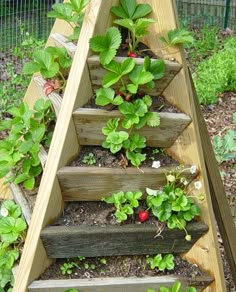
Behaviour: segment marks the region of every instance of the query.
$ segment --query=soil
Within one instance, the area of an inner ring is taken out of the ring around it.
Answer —
[[[111,256],[113,257],[91,258],[87,258],[81,262],[78,258],[69,260],[78,264],[78,268],[75,268],[71,275],[62,275],[60,268],[66,260],[64,259],[57,260],[55,264],[54,264],[41,275],[40,280],[44,280],[51,279],[52,273],[54,279],[78,279],[85,278],[92,279],[90,278],[119,277],[137,277],[152,276],[169,275],[174,274],[188,277],[192,279],[197,276],[204,275],[198,268],[196,264],[190,264],[177,256],[175,258],[175,267],[172,271],[168,271],[162,272],[157,269],[153,270],[150,269],[146,262],[146,256]],[[87,269],[84,267],[84,263],[88,263],[91,268],[91,265],[95,265],[95,269]],[[105,260],[106,264],[101,264],[101,259]]]
[[[116,153],[118,154],[113,154],[109,151],[99,146],[83,146],[78,157],[71,163],[71,166],[87,166],[110,167],[115,167],[119,168],[126,167],[125,160],[124,162],[124,157],[121,152]],[[139,167],[152,167],[153,161],[160,161],[160,166],[177,166],[179,163],[166,154],[165,154],[163,150],[159,150],[156,148],[146,147],[141,153],[146,154],[146,159]],[[94,164],[90,165],[82,161],[89,153],[93,154],[96,161]],[[155,151],[160,151],[156,154]]]

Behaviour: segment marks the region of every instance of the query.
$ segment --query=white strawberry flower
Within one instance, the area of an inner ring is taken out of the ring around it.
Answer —
[[[5,208],[1,208],[0,213],[1,216],[3,217],[7,217],[9,213],[7,209]]]
[[[197,169],[196,165],[192,165],[190,168],[190,170],[191,174],[195,174],[197,170]]]
[[[159,168],[161,166],[160,161],[153,161],[152,166],[154,168]]]
[[[171,175],[167,175],[166,177],[168,182],[175,182],[176,179],[175,176],[170,174]]]
[[[201,181],[196,181],[194,184],[195,189],[200,190],[202,188],[202,184]]]

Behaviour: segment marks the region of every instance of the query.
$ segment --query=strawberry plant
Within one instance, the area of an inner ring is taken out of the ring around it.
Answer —
[[[63,263],[60,267],[60,268],[62,275],[71,275],[73,272],[74,268],[78,268],[78,265],[74,262],[67,262]]]
[[[79,37],[80,32],[82,24],[84,17],[84,11],[89,1],[90,0],[69,0],[69,1],[62,3],[57,3],[52,6],[52,11],[48,12],[48,17],[61,19],[67,22],[73,29],[73,34],[68,37],[69,42],[70,41],[77,40]]]
[[[115,193],[111,196],[107,198],[102,197],[102,201],[104,201],[109,204],[113,204],[116,209],[116,210],[114,214],[116,218],[118,223],[120,223],[123,221],[127,220],[128,216],[134,214],[134,208],[137,208],[139,205],[139,200],[141,199],[142,195],[143,194],[139,191],[135,192],[127,192],[125,193],[121,191],[122,192]]]
[[[64,76],[65,73],[68,74],[68,70],[71,66],[72,62],[72,58],[68,54],[65,48],[51,47],[50,46],[46,48],[38,50],[33,53],[33,61],[28,62],[24,65],[23,69],[23,73],[27,75],[33,74],[39,71],[44,78],[51,78],[60,79],[62,82],[61,88],[64,88],[66,82]]]
[[[168,46],[178,45],[183,44],[193,44],[194,40],[194,39],[189,31],[183,29],[178,28],[168,31],[167,36],[167,38],[163,37],[163,36],[159,38],[160,40]]]
[[[180,177],[179,179],[178,175],[169,174],[165,177],[167,177],[167,183],[162,190],[155,190],[146,188],[147,195],[146,199],[146,203],[148,207],[152,212],[153,215],[158,218],[158,220],[162,222],[166,222],[169,229],[173,229],[177,228],[185,231],[186,235],[186,240],[191,240],[191,235],[189,235],[185,227],[188,222],[192,221],[195,217],[200,215],[200,208],[195,203],[193,199],[186,193],[185,189],[183,189],[179,186],[176,185],[181,181],[186,182]]]
[[[112,7],[111,12],[120,19],[113,21],[120,26],[128,29],[128,40],[129,52],[134,54],[140,39],[146,35],[148,26],[154,22],[154,20],[150,18],[143,18],[152,12],[152,7],[148,4],[137,4],[136,0],[124,1],[126,0],[120,0],[120,6],[116,6]]]
[[[41,144],[47,147],[49,146],[52,135],[52,124],[54,124],[54,115],[51,109],[51,103],[49,100],[45,101],[42,99],[38,99],[31,111],[26,103],[22,103],[19,107],[13,107],[8,110],[8,112],[12,117],[7,120],[0,121],[0,130],[8,130],[9,134],[5,139],[0,141],[0,164],[1,168],[0,173],[1,178],[7,175],[6,182],[13,182],[17,184],[23,183],[23,186],[28,189],[33,189],[35,182],[35,178],[41,174],[42,168],[38,155]]]
[[[169,270],[173,270],[175,266],[174,261],[174,256],[171,254],[167,254],[164,256],[161,255],[163,254],[158,254],[154,257],[147,256],[146,260],[147,264],[149,264],[151,269],[156,269],[157,267],[160,271]]]
[[[20,250],[23,243],[25,239],[27,226],[24,219],[23,219],[20,207],[10,200],[6,200],[1,204],[0,209],[0,271],[0,291],[9,291],[13,285],[14,279],[12,272],[12,268],[18,259],[20,255]]]

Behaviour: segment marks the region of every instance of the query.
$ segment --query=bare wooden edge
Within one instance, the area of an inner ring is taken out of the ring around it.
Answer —
[[[27,200],[26,199],[21,189],[18,185],[12,183],[9,185],[11,192],[12,190],[13,197],[16,203],[21,207],[22,213],[28,225],[30,224],[32,213],[32,211]]]
[[[3,179],[0,179],[0,201],[11,199],[12,199],[12,194],[9,187],[9,186],[10,185],[5,183],[5,178],[1,178]]]
[[[92,226],[85,225],[73,226],[49,226],[42,230],[41,238],[48,255],[51,258],[73,258],[79,255],[86,257],[115,256],[129,255],[130,256],[135,255],[177,253],[177,254],[187,252],[200,237],[208,231],[208,227],[203,222],[194,222],[187,224],[186,229],[191,236],[191,241],[185,240],[185,232],[182,230],[165,228],[161,231],[162,226],[150,224],[129,224],[121,226],[120,225]]]
[[[209,226],[209,230],[207,234],[200,238],[190,251],[184,257],[189,261],[198,264],[203,270],[207,270],[216,279],[204,292],[219,291],[225,292],[226,290],[224,275],[218,244],[215,222],[207,177],[199,131],[198,122],[196,115],[191,86],[189,86],[189,77],[183,50],[177,46],[165,48],[162,43],[157,41],[160,36],[165,36],[170,29],[175,29],[178,22],[176,4],[175,0],[158,1],[148,0],[138,0],[139,3],[144,2],[150,4],[155,12],[151,15],[156,22],[150,28],[150,33],[144,41],[151,49],[155,48],[159,45],[161,49],[160,54],[162,57],[175,58],[183,67],[163,93],[166,99],[182,111],[188,114],[192,118],[192,122],[180,136],[176,141],[169,151],[175,158],[188,164],[197,166],[200,171],[199,179],[202,183],[201,193],[205,194],[206,199],[201,206],[202,214],[201,219]],[[199,191],[195,190],[193,194],[199,194]]]
[[[235,285],[236,283],[236,250],[235,246],[236,242],[236,229],[233,218],[231,214],[229,205],[225,194],[225,190],[223,185],[218,166],[214,153],[211,142],[198,100],[191,75],[190,74],[191,87],[192,85],[194,96],[194,102],[199,123],[200,133],[203,149],[204,157],[206,165],[209,181],[210,188],[211,192],[210,192],[215,215],[222,238],[228,261],[230,265],[233,278]]]
[[[164,60],[165,64],[165,74],[161,79],[153,81],[155,82],[155,88],[151,89],[147,89],[146,87],[142,86],[141,85],[140,90],[144,90],[147,94],[149,94],[153,96],[157,96],[161,94],[171,81],[181,69],[181,65],[176,62],[172,62],[170,61]],[[88,58],[88,65],[90,73],[91,79],[92,84],[94,89],[100,88],[102,84],[102,80],[107,70],[103,68],[100,62],[99,57],[98,55],[94,55]],[[135,63],[139,65],[144,63],[144,59],[142,58],[134,58],[135,62]],[[119,63],[120,63],[125,59],[122,57],[116,57],[113,59]],[[117,84],[113,85],[113,88],[119,90],[119,88],[121,84]]]
[[[143,167],[139,169],[131,167],[125,169],[100,167],[90,166],[92,167],[64,167],[59,170],[57,174],[63,196],[65,201],[94,201],[101,200],[102,197],[110,196],[112,193],[120,191],[142,191],[145,196],[146,187],[154,189],[157,189],[166,183],[166,178],[165,174],[176,169],[176,166],[170,167],[161,167],[157,169]],[[191,174],[190,169],[187,165],[182,174],[189,182],[195,178],[197,174]],[[91,188],[91,182],[93,182],[93,188]]]
[[[85,16],[77,48],[66,86],[61,109],[58,118],[49,152],[47,161],[40,186],[35,207],[29,228],[13,290],[13,292],[23,292],[27,291],[28,284],[39,276],[52,261],[48,257],[40,239],[40,234],[43,227],[51,222],[61,213],[63,206],[63,201],[59,185],[56,176],[57,170],[68,163],[78,152],[79,147],[76,133],[72,119],[72,114],[74,110],[85,103],[93,95],[86,63],[89,51],[89,39],[93,36],[95,29],[97,34],[105,30],[110,19],[109,14],[112,1],[105,3],[98,0],[94,0],[89,3],[88,13]],[[24,99],[32,106],[38,98],[37,90],[31,83]],[[57,20],[52,31],[57,32],[71,31],[65,22]],[[37,98],[32,98],[32,94],[36,94]]]
[[[212,278],[207,275],[196,276],[193,280],[183,276],[170,275],[168,276],[147,277],[141,278],[135,277],[123,278],[119,277],[107,278],[79,279],[61,280],[48,280],[34,281],[29,287],[29,292],[63,292],[67,289],[75,288],[85,292],[135,292],[144,292],[148,289],[158,289],[162,286],[170,287],[177,281],[181,281],[183,288],[188,288],[186,287],[192,286],[196,287],[198,292],[208,285],[212,282]]]
[[[69,55],[73,58],[75,54],[76,50],[76,46],[73,42],[69,42],[67,38],[63,35],[59,33],[54,33],[50,35],[50,36],[53,40],[56,46],[60,47],[64,47],[67,51]]]
[[[47,81],[42,78],[44,77],[40,76],[34,76],[33,79],[40,93],[40,96],[46,100],[48,100],[49,99],[52,103],[52,105],[54,109],[56,116],[58,116],[61,106],[62,101],[62,97],[58,94],[54,92],[53,92],[48,95],[47,96],[44,92],[44,85]]]
[[[39,153],[38,156],[41,163],[43,169],[44,169],[46,164],[47,159],[47,155],[48,156],[46,151],[42,145],[40,145]]]
[[[107,123],[108,119],[117,118],[121,118],[119,111],[109,111],[97,109],[80,108],[73,113],[73,118],[76,128],[80,145],[101,145],[105,138],[105,137],[102,133],[102,128]],[[191,120],[186,114],[178,113],[166,113],[162,112],[158,113],[160,117],[160,125],[157,127],[150,127],[146,126],[139,130],[138,131],[139,134],[145,136],[146,140],[146,145],[153,147],[170,147],[174,142],[183,130],[187,127]],[[137,132],[133,129],[133,133]]]

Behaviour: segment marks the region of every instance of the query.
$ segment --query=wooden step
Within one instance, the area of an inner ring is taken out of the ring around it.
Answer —
[[[185,240],[185,233],[183,230],[166,228],[161,232],[159,226],[148,224],[129,224],[121,226],[119,225],[108,225],[104,227],[84,225],[78,226],[49,226],[42,230],[41,234],[41,238],[48,255],[51,258],[72,258],[78,256],[92,257],[105,256],[130,255],[156,254],[159,253],[183,253],[188,251],[200,237],[208,231],[208,226],[201,222],[195,222],[193,223],[189,223],[186,228],[188,232],[192,237],[191,241]]]
[[[141,278],[135,277],[123,278],[125,277],[115,278],[100,278],[80,279],[58,280],[48,280],[34,281],[28,288],[28,292],[63,292],[67,289],[77,289],[82,292],[112,292],[110,291],[119,292],[145,292],[149,289],[158,289],[162,286],[171,287],[176,281],[180,281],[184,287],[193,286],[197,288],[197,291],[202,291],[202,289],[208,286],[213,280],[211,276],[204,274],[200,276],[194,276],[190,279],[184,276],[180,275],[172,275],[152,277],[147,277]]]
[[[146,187],[154,189],[163,186],[166,182],[166,178],[165,174],[170,171],[176,169],[176,167],[161,167],[157,169],[153,168],[142,168],[138,169],[133,167],[125,168],[127,169],[120,168],[94,167],[96,166],[86,167],[71,167],[67,166],[60,169],[57,174],[63,196],[65,201],[92,201],[101,200],[101,197],[110,195],[111,193],[121,191],[135,191],[139,190],[145,192]],[[183,172],[183,176],[190,181],[195,178],[197,174],[191,174],[190,169],[187,165],[186,170]]]
[[[76,50],[76,46],[73,42],[69,42],[67,37],[66,37],[60,33],[54,33],[50,35],[50,37],[54,42],[57,47],[64,47],[67,51],[69,55],[73,58],[75,54]]]
[[[73,112],[73,118],[75,125],[80,145],[100,145],[104,141],[105,137],[102,133],[102,128],[110,118],[122,117],[121,116],[118,110],[109,111],[98,109],[80,108]],[[156,127],[150,127],[146,126],[143,128],[137,131],[139,134],[145,136],[147,140],[147,146],[156,147],[170,147],[187,126],[191,123],[191,118],[185,114],[181,113],[159,113],[160,117],[160,126]],[[132,131],[135,133],[135,130]]]
[[[145,93],[150,95],[152,96],[156,96],[160,95],[179,72],[180,71],[182,67],[179,63],[166,60],[164,60],[165,64],[165,76],[158,80],[154,80],[155,84],[155,88],[151,89],[147,89],[145,86],[141,86],[139,90],[144,90]],[[90,73],[91,81],[94,91],[102,86],[102,81],[103,77],[107,71],[103,68],[99,60],[99,56],[98,55],[94,55],[89,57],[87,61]],[[140,65],[143,64],[144,60],[143,58],[134,58],[136,64]],[[125,59],[122,57],[116,57],[113,59],[119,63],[120,63]],[[112,86],[113,89],[118,90],[121,86],[121,84],[117,83]]]

